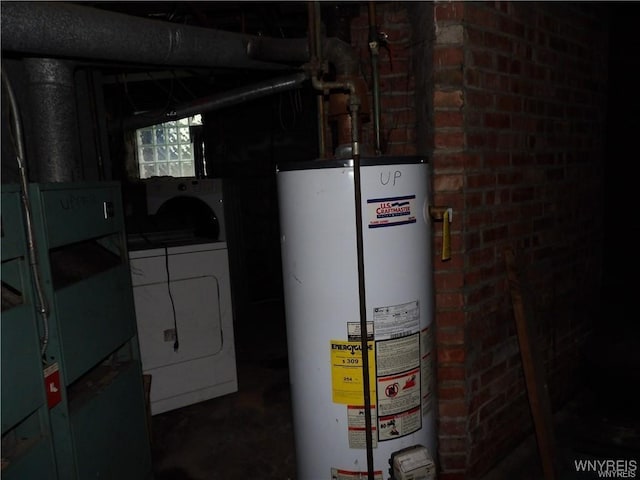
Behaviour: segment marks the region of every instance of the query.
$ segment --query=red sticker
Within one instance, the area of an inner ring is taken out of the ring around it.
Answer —
[[[57,362],[56,363],[44,369],[44,375],[48,406],[50,409],[60,403],[62,399],[59,370]]]

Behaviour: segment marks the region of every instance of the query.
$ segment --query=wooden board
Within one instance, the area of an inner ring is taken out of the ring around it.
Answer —
[[[530,406],[535,430],[539,453],[545,480],[556,480],[555,440],[553,430],[553,422],[547,383],[544,374],[544,366],[539,351],[531,316],[527,314],[523,297],[522,276],[519,270],[514,253],[512,249],[508,248],[504,251],[510,292],[515,318],[518,338]]]

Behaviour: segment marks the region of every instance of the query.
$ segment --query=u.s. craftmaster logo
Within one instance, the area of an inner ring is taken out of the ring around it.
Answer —
[[[369,221],[369,228],[376,228],[394,226],[408,224],[416,222],[415,209],[415,195],[407,195],[409,196],[370,199],[367,200],[368,217]]]

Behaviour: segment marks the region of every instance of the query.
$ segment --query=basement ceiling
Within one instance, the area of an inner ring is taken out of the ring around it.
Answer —
[[[238,1],[234,2],[214,1],[141,1],[137,2],[115,1],[73,2],[94,8],[138,17],[191,26],[280,39],[296,39],[307,38],[308,26],[308,2],[288,1],[275,2],[263,1]],[[232,69],[216,67],[198,68],[151,67],[147,65],[106,64],[98,65],[105,76],[106,83],[121,87],[125,81],[128,93],[135,101],[137,108],[147,109],[156,108],[170,90],[176,101],[187,101],[200,96],[223,92],[242,85],[249,85],[266,79],[287,75],[283,71]],[[320,2],[322,21],[330,30],[343,19],[354,16],[365,2]]]
[[[125,14],[194,26],[279,38],[300,38],[306,36],[307,28],[307,2],[253,2],[249,1],[231,2],[207,1],[164,1],[122,2],[78,2],[84,5]]]

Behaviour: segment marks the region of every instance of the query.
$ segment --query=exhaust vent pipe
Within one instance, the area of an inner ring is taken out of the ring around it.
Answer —
[[[265,69],[275,70],[289,68],[280,64],[257,61],[250,58],[247,53],[247,45],[253,37],[230,32],[176,24],[126,15],[73,4],[58,2],[3,2],[1,16],[1,38],[2,50],[32,55],[141,63],[155,65],[190,66]]]

